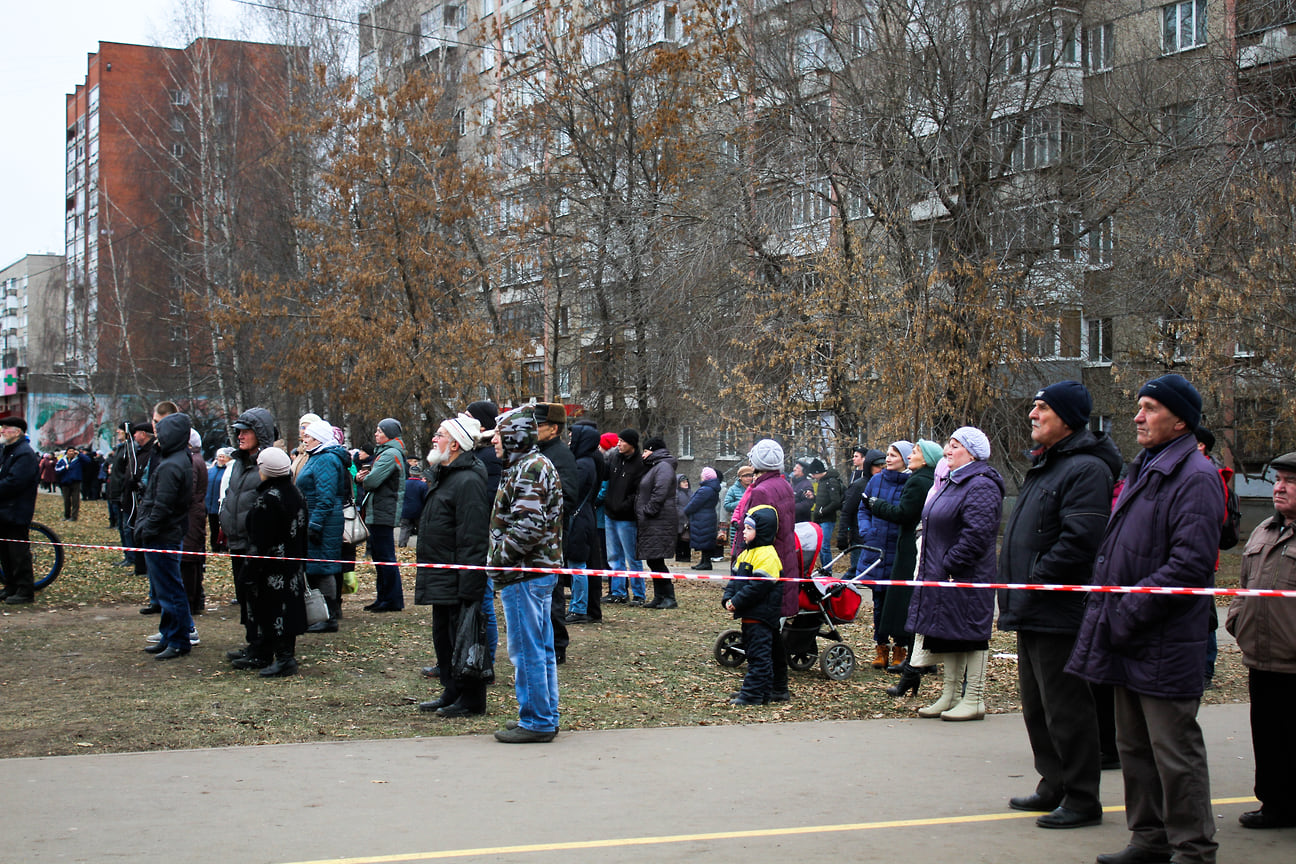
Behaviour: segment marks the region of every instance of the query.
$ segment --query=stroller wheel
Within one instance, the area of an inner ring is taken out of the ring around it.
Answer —
[[[811,669],[815,664],[818,659],[818,652],[792,651],[788,651],[788,665],[793,669],[797,671],[805,671]]]
[[[731,668],[740,666],[746,659],[742,639],[742,630],[733,629],[722,632],[718,637],[714,645],[714,655],[716,660],[720,665]]]
[[[853,650],[847,645],[843,643],[834,643],[826,648],[822,653],[820,659],[820,666],[825,675],[832,680],[839,681],[849,678],[852,674],[855,667],[855,656]]]

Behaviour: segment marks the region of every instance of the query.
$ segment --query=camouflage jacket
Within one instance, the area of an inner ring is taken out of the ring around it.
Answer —
[[[525,453],[512,453],[511,464],[505,469],[495,499],[491,517],[488,564],[496,566],[559,567],[563,566],[563,496],[558,474],[552,463],[535,448]],[[490,575],[497,587],[537,578],[545,574],[491,570]]]

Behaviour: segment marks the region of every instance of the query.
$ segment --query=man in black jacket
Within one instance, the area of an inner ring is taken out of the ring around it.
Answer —
[[[999,573],[1004,582],[1027,584],[1087,583],[1111,508],[1111,491],[1122,466],[1119,452],[1105,434],[1088,431],[1091,397],[1080,383],[1065,380],[1038,391],[1030,414],[1031,436],[1037,446],[1029,454],[1032,460],[1004,532]],[[1088,683],[1064,671],[1081,623],[1086,595],[1080,592],[1001,590],[999,629],[1018,632],[1018,669],[1024,719],[1040,779],[1034,794],[1009,800],[1013,809],[1045,811],[1036,824],[1046,828],[1072,828],[1099,824],[1103,818],[1099,800],[1100,762],[1097,715]]]
[[[639,432],[632,428],[626,428],[619,433],[617,446],[608,459],[608,484],[604,499],[605,531],[609,569],[626,571],[643,572],[643,566],[637,555],[637,520],[635,509],[637,491],[646,467],[641,457]],[[641,606],[645,603],[646,585],[643,577],[610,577],[609,582],[609,594],[602,598],[603,603],[626,603],[628,599],[631,605]]]
[[[141,498],[135,529],[136,542],[149,550],[144,556],[156,602],[161,606],[160,641],[144,650],[159,660],[170,660],[190,653],[190,635],[194,628],[180,568],[180,551],[188,526],[193,494],[193,465],[188,449],[191,425],[186,413],[174,413],[161,418],[156,428],[158,457],[149,468],[147,485]]]
[[[26,439],[27,423],[22,417],[0,417],[0,561],[4,582],[0,596],[7,605],[29,604],[34,601],[34,580],[29,539],[29,528],[33,517],[39,478],[39,458]]]
[[[461,414],[442,423],[433,437],[433,448],[427,457],[432,469],[427,475],[428,489],[418,523],[416,556],[419,564],[485,565],[489,541],[491,506],[495,489],[487,489],[487,471],[472,451],[482,426],[472,415]],[[419,568],[416,577],[415,604],[432,604],[433,643],[444,691],[436,700],[419,703],[419,711],[435,711],[438,716],[451,718],[484,714],[486,706],[486,682],[479,678],[455,678],[452,663],[461,616],[475,603],[482,603],[488,583],[485,569]]]

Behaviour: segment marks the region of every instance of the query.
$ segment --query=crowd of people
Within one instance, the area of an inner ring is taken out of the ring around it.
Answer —
[[[151,423],[123,424],[104,473],[127,564],[149,579],[148,613],[160,613],[160,627],[146,650],[162,661],[182,657],[199,641],[192,617],[203,609],[203,558],[183,551],[229,551],[246,644],[227,653],[232,665],[268,678],[295,674],[297,636],[336,631],[361,541],[378,574],[370,613],[399,612],[406,606],[395,547],[416,540],[415,604],[431,605],[438,696],[418,706],[445,719],[484,714],[497,641],[496,594],[505,615],[519,716],[495,735],[508,744],[552,741],[560,726],[558,675],[571,639],[568,626],[599,622],[608,603],[668,611],[679,607],[667,559],[731,562],[721,606],[740,621],[748,672],[730,703],[746,707],[790,700],[781,622],[797,612],[803,566],[794,525],[814,522],[822,533],[821,573],[832,567],[831,541],[849,560],[841,579],[914,581],[916,586],[873,586],[873,667],[898,673],[891,696],[917,695],[924,674],[940,669],[941,692],[917,716],[958,722],[983,719],[989,642],[994,626],[1016,633],[1020,700],[1039,781],[1011,807],[1036,812],[1042,828],[1078,828],[1101,823],[1100,771],[1118,764],[1124,775],[1129,847],[1097,858],[1100,864],[1215,860],[1205,745],[1195,715],[1213,669],[1214,603],[1206,596],[977,588],[976,583],[1211,588],[1221,549],[1238,541],[1227,476],[1208,459],[1213,438],[1201,423],[1201,397],[1184,377],[1166,374],[1142,385],[1134,420],[1140,452],[1127,466],[1109,436],[1090,430],[1091,397],[1076,381],[1057,382],[1036,392],[1029,415],[1030,467],[1004,524],[1005,481],[990,464],[991,441],[973,425],[956,429],[945,442],[894,440],[885,449],[855,448],[848,480],[816,455],[788,461],[778,441],[757,440],[727,488],[719,471],[706,466],[694,491],[662,437],[629,429],[603,434],[587,419],[570,424],[564,405],[541,402],[504,412],[481,401],[439,424],[425,461],[409,457],[398,419],[380,420],[370,442],[346,451],[341,430],[313,413],[299,418],[297,447],[290,452],[266,408],[244,410],[233,423],[234,444],[206,465],[188,417],[171,402],[157,403]],[[1287,602],[1237,597],[1226,618],[1249,669],[1260,809],[1241,816],[1249,828],[1296,827],[1296,800],[1287,781],[1296,753],[1278,718],[1296,701],[1296,621]],[[31,602],[31,565],[23,540],[43,469],[18,418],[0,418],[0,551],[6,603]],[[1273,460],[1275,514],[1252,533],[1243,560],[1243,586],[1293,588],[1296,572],[1288,547],[1296,511],[1296,453]],[[595,572],[560,577],[553,569],[618,571],[606,584]],[[307,597],[319,593],[326,613],[309,621]],[[68,451],[66,472],[87,457]]]

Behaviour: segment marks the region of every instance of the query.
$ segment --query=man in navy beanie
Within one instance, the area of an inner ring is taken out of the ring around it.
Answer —
[[[1131,832],[1129,845],[1119,852],[1097,856],[1097,864],[1147,864],[1172,860],[1186,864],[1212,864],[1216,861],[1215,818],[1210,797],[1207,755],[1197,714],[1201,699],[1211,597],[1102,592],[1090,595],[1067,671],[1092,683],[1113,686],[1117,741],[1124,781],[1126,822]],[[1130,466],[1125,486],[1114,507],[1094,562],[1093,583],[1100,586],[1136,586],[1148,588],[1212,588],[1225,505],[1214,466],[1198,455],[1193,429],[1201,422],[1201,396],[1182,376],[1170,374],[1149,381],[1139,390],[1136,435],[1143,450]]]

